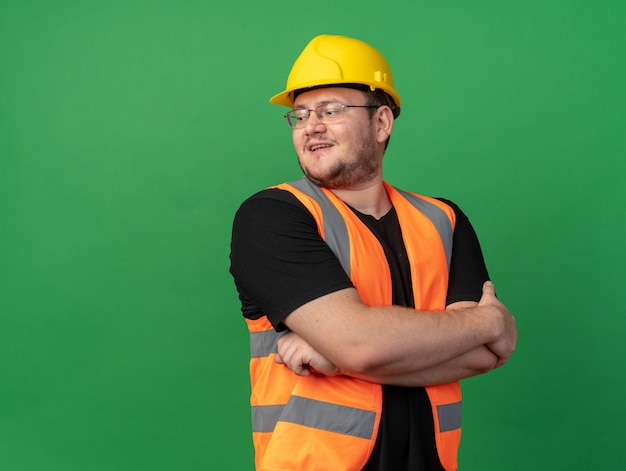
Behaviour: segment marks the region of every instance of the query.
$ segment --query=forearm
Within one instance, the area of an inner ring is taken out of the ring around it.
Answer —
[[[410,372],[404,374],[386,375],[372,375],[353,373],[346,371],[342,371],[343,374],[376,383],[400,386],[409,386],[413,387],[422,386],[427,386],[457,381],[474,376],[486,373],[490,371],[496,366],[497,358],[488,348],[482,346],[476,348],[457,357],[435,366],[422,370]]]

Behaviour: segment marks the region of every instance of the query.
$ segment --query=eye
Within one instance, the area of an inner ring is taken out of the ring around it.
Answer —
[[[300,110],[296,110],[292,112],[292,115],[296,121],[301,122],[306,121],[309,115],[309,111],[304,109]]]
[[[343,105],[339,104],[335,104],[333,103],[324,106],[322,112],[325,117],[330,117],[330,118],[338,116],[343,110]]]

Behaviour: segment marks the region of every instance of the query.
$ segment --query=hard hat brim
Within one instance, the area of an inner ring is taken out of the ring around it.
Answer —
[[[324,84],[320,84],[319,81],[315,81],[309,86],[303,86],[293,89],[288,89],[271,97],[269,101],[272,104],[282,105],[291,108],[293,108],[296,95],[298,91],[310,90],[328,87],[329,88],[335,88],[344,86],[347,88],[353,88],[366,90],[368,88],[373,91],[377,89],[386,93],[393,101],[395,107],[399,108],[400,102],[400,98],[396,91],[380,87],[376,87],[373,85],[351,82],[341,83],[334,81]]]

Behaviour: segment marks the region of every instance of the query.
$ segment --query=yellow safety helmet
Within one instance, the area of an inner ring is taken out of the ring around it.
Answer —
[[[360,40],[343,36],[331,35],[319,35],[311,40],[295,61],[287,80],[286,89],[270,99],[270,103],[293,107],[296,92],[300,90],[325,86],[350,85],[364,85],[373,91],[379,89],[385,92],[392,100],[391,106],[395,115],[399,114],[400,96],[395,89],[391,70],[387,62],[380,52],[368,44]]]

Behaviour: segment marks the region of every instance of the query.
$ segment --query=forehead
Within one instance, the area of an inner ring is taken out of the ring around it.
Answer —
[[[302,107],[311,109],[320,104],[331,102],[339,102],[345,104],[362,104],[364,92],[350,88],[334,87],[330,87],[328,88],[320,88],[299,94],[294,103],[294,108],[298,107],[302,109]]]

